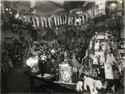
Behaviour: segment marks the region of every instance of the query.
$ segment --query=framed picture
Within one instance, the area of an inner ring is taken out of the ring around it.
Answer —
[[[72,83],[72,67],[67,64],[59,64],[59,82],[64,83]]]

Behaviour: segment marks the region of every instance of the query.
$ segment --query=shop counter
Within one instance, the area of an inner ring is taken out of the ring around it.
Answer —
[[[38,75],[35,74],[28,71],[26,71],[23,73],[29,77],[29,78],[31,90],[31,93],[35,93],[38,91],[35,91],[36,86],[35,85],[35,80],[38,80],[46,84],[46,87],[49,92],[49,93],[53,94],[51,93],[70,93],[75,94],[73,93],[78,94],[81,92],[77,92],[75,88],[75,83],[70,84],[62,83],[57,83],[59,82],[54,80],[57,80],[55,78],[57,77],[53,74],[49,74],[45,73],[44,76]],[[41,86],[38,86],[42,88],[43,87],[42,83]],[[41,93],[43,92],[38,92]]]

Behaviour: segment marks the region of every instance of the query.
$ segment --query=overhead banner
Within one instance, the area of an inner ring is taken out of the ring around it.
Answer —
[[[99,4],[92,8],[85,11],[84,12],[80,10],[81,11],[77,11],[78,15],[77,16],[69,13],[70,14],[64,13],[53,14],[47,17],[38,15],[25,15],[26,17],[25,16],[25,21],[30,22],[31,22],[34,27],[50,27],[64,25],[85,25],[87,22],[91,21],[97,17],[99,17],[105,14],[105,8],[102,3],[100,4]],[[31,7],[34,7],[35,3],[35,1],[31,3]],[[37,12],[35,10],[34,9],[33,13]],[[32,18],[27,17],[29,16]],[[29,20],[26,19],[29,18]]]

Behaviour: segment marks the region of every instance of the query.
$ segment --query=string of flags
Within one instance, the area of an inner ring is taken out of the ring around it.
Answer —
[[[25,15],[24,21],[22,22],[27,22],[32,23],[32,26],[35,27],[51,27],[63,25],[82,25],[86,23],[91,20],[92,20],[96,17],[103,15],[104,15],[105,11],[104,13],[105,9],[101,9],[100,11],[99,6],[98,4],[97,6],[88,10],[86,10],[86,11],[79,14],[77,15],[79,16],[74,15],[76,16],[72,16],[71,14],[62,13],[58,14],[52,14],[52,15],[48,17],[35,15]]]

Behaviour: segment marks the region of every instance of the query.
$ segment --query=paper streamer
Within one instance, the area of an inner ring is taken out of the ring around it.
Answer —
[[[41,26],[44,27],[44,21],[42,16],[41,19]]]
[[[67,18],[68,18],[65,14],[65,25],[67,22]]]
[[[54,21],[56,27],[57,25],[56,17],[54,15]]]
[[[48,18],[48,24],[50,28],[51,26],[51,18]]]
[[[36,27],[35,23],[35,19],[36,18],[32,17],[33,25],[33,27]]]
[[[37,17],[35,17],[36,21],[36,26],[39,27],[39,18]]]
[[[44,16],[45,27],[48,27],[47,22],[47,20]]]

